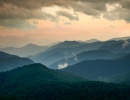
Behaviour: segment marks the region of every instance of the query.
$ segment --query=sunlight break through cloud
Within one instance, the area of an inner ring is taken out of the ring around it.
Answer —
[[[73,9],[67,9],[56,6],[51,6],[53,7],[43,7],[42,10],[44,17],[45,15],[47,19],[49,19],[54,22],[62,22],[67,23],[65,22],[75,21],[73,20],[78,21],[79,19],[78,14],[76,12],[75,13]]]

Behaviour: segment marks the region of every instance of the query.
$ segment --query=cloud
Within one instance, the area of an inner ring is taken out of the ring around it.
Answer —
[[[113,28],[116,27],[112,25],[108,27]]]
[[[36,24],[40,24],[36,21],[33,21],[33,24],[38,25]]]
[[[20,8],[11,4],[6,5],[8,4],[6,4],[0,7],[0,19],[18,19],[16,18],[21,19],[25,19],[25,20],[33,18],[39,19],[43,19],[44,17],[44,16],[41,9],[29,10],[30,9]]]
[[[73,57],[74,62],[75,61],[79,61],[77,56],[76,53],[72,53]]]
[[[130,1],[128,0],[121,0],[121,4],[124,9],[126,9],[130,10]]]
[[[58,69],[62,69],[67,67],[69,65],[66,63],[62,64],[58,64]]]
[[[69,22],[65,22],[64,25],[71,25],[73,23]]]
[[[78,12],[81,12],[87,15],[94,16],[95,17],[100,16],[101,12],[105,12],[106,11],[106,7],[104,3],[99,3],[95,4],[97,3],[83,2],[73,2],[72,5],[73,9]]]
[[[130,9],[125,9],[119,4],[114,4],[113,6],[112,4],[111,9],[109,9],[108,10],[106,13],[105,12],[103,16],[105,16],[103,17],[111,20],[124,20],[128,22],[130,22],[130,16],[129,18],[130,14]],[[108,7],[109,8],[110,7],[110,6]]]
[[[16,20],[18,19],[25,20],[24,22],[31,19],[37,19],[48,20],[48,19],[54,22],[56,22],[60,20],[55,16],[48,12],[47,13],[43,13],[42,10],[43,7],[50,7],[55,5],[60,7],[63,8],[72,9],[76,12],[80,12],[90,16],[99,18],[102,14],[104,18],[112,20],[124,20],[128,22],[130,22],[130,17],[129,19],[130,13],[130,0],[21,0],[23,1],[15,0],[0,0],[0,18],[1,20],[10,19]],[[67,12],[63,11],[59,11],[58,10],[57,15],[66,17],[67,18],[71,20],[71,21],[76,20],[76,21],[79,20],[78,16],[76,13],[74,14]],[[115,7],[115,9],[108,11],[109,6],[108,8],[107,4],[108,5]],[[11,24],[11,21],[9,21],[9,24]],[[117,4],[120,6],[115,6]],[[4,26],[4,24],[2,25],[1,23],[1,26]]]
[[[123,49],[130,45],[130,42],[126,40],[125,40],[123,44],[122,45],[122,49]]]
[[[71,13],[64,11],[57,11],[57,15],[65,17],[71,20],[79,20],[78,14],[74,13],[73,16]]]
[[[58,22],[59,21],[58,17],[49,13],[43,12],[44,19],[47,19],[45,20],[49,19],[53,22]]]
[[[13,28],[17,28],[20,29],[18,28],[23,29],[35,29],[38,27],[34,24],[24,20],[14,19],[7,19],[5,20],[0,20],[0,26],[8,27]]]

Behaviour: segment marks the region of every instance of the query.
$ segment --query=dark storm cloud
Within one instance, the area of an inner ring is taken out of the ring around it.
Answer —
[[[12,11],[9,11],[13,13],[13,9],[17,9],[24,10],[26,11],[22,11],[26,13],[27,11],[25,10],[30,10],[33,11],[35,9],[40,9],[42,7],[46,7],[54,5],[57,5],[63,7],[71,7],[77,11],[83,12],[84,13],[88,14],[91,12],[87,13],[89,9],[90,11],[92,11],[93,14],[95,11],[96,14],[93,15],[95,15],[98,14],[96,13],[102,11],[106,10],[106,6],[105,8],[106,3],[110,2],[114,2],[114,0],[23,0],[22,1],[16,0],[0,0],[1,5],[4,5],[0,8],[4,8],[2,9],[7,8],[5,9],[10,8],[12,9]],[[115,1],[119,1],[117,0],[115,0]],[[15,7],[15,8],[12,7],[16,6]],[[91,8],[92,10],[90,10]]]
[[[0,0],[0,19],[3,20],[9,19],[18,20],[16,19],[26,20],[24,21],[31,19],[45,19],[43,20],[49,19],[54,22],[57,22],[58,20],[57,16],[51,15],[48,11],[47,13],[43,13],[41,9],[43,7],[49,7],[55,5],[65,8],[70,8],[74,9],[75,12],[81,12],[87,15],[89,15],[95,17],[100,17],[101,15],[101,13],[104,17],[105,18],[113,20],[117,19],[121,20],[120,19],[126,20],[128,22],[130,21],[130,17],[129,19],[130,13],[130,0]],[[72,14],[67,12],[60,11],[56,13],[60,16],[63,16],[68,18],[71,20],[78,20],[78,16],[76,16]],[[119,7],[114,7],[116,8],[111,11],[108,11],[107,6],[107,4],[112,5],[118,4],[121,6]],[[7,22],[10,23],[11,21]],[[1,25],[2,27],[2,24]],[[4,27],[4,24],[3,25]]]

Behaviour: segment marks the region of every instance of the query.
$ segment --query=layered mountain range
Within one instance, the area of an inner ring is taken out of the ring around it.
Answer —
[[[46,50],[48,47],[49,46],[39,46],[31,43],[29,44],[28,44],[24,46],[19,48],[13,47],[1,48],[0,51],[1,51],[11,54],[17,55],[21,57],[25,57],[35,55]]]
[[[29,44],[25,46],[18,48],[13,47],[5,48],[0,49],[0,99],[3,100],[62,100],[120,100],[130,100],[130,42],[130,38],[116,38],[106,41],[101,41],[93,39],[88,41],[67,41],[55,43],[50,46],[40,46],[32,44]]]

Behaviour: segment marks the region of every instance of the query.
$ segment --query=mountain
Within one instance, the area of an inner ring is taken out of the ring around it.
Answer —
[[[43,65],[39,64],[31,64],[33,65],[22,66],[24,67],[17,68],[11,71],[0,73],[0,99],[3,100],[123,100],[125,97],[125,100],[129,100],[130,99],[129,94],[130,96],[130,88],[126,86],[115,84],[110,83],[98,82],[85,81],[85,80],[75,76],[65,73],[59,71],[51,70],[47,68]]]
[[[27,58],[23,58],[13,55],[8,54],[0,51],[0,72],[3,71],[5,71],[13,69],[17,67],[21,67],[21,66],[34,63],[33,61]]]
[[[130,39],[130,36],[126,36],[128,37],[123,37],[113,38],[110,40],[117,40],[115,41],[122,40],[126,40]]]
[[[35,45],[31,43],[24,46],[25,47],[17,48],[12,47],[4,48],[0,49],[0,51],[1,51],[11,54],[17,55],[23,57],[32,56],[30,55],[35,55],[46,50],[48,47],[46,46],[41,46]]]
[[[92,51],[87,51],[80,53],[76,55],[77,54],[73,54],[73,57],[67,59],[63,59],[49,66],[49,68],[56,69],[57,69],[61,66],[64,66],[65,64],[68,65],[64,67],[66,67],[80,62],[82,61],[89,60],[104,59],[113,59],[121,57],[125,55],[126,54],[115,54],[109,51],[105,50],[90,50]]]
[[[72,48],[80,46],[86,44],[81,42],[75,41],[63,41],[65,42],[61,42],[57,44],[52,46],[51,48],[54,48],[52,49],[57,48]]]
[[[25,82],[33,82],[33,80],[35,80],[39,79],[39,81],[44,81],[42,82],[51,81],[58,81],[56,80],[63,81],[82,81],[82,80],[84,81],[85,79],[78,77],[75,76],[61,71],[56,70],[52,70],[43,65],[39,63],[34,63],[36,64],[31,64],[20,67],[17,68],[10,71],[1,73],[0,75],[2,75],[4,74],[5,76],[3,80],[3,75],[1,78],[0,76],[0,81],[1,79],[2,78],[3,82],[9,80],[7,81],[16,82],[14,81],[19,80],[18,82],[25,80]],[[12,80],[14,78],[17,80]],[[29,80],[31,81],[28,81]]]
[[[8,54],[0,51],[0,58],[7,58],[12,57],[16,57],[18,56]]]
[[[62,49],[60,48],[65,49],[71,49],[87,44],[82,42],[76,41],[63,41],[65,42],[60,42],[57,44],[53,45],[49,48],[46,50],[49,51],[57,49]],[[43,51],[43,53],[44,53],[44,52]]]
[[[86,78],[90,80],[95,80],[108,81],[109,77],[115,76],[116,75],[120,75],[124,73],[126,73],[130,71],[130,66],[129,68],[130,62],[130,55],[127,55],[129,56],[129,60],[128,57],[126,58],[121,59],[109,60],[88,60],[81,62],[78,63],[71,66],[69,66],[63,69],[63,71],[71,73],[75,75],[80,76]]]
[[[85,43],[74,41],[66,41],[61,43],[60,43],[49,48],[45,51],[34,56],[30,57],[29,58],[38,63],[41,63],[47,65],[45,66],[50,66],[50,65],[59,61],[63,59],[67,59],[71,57],[72,57],[77,54],[85,51],[96,50],[102,46],[110,44],[114,44],[118,41],[112,41],[100,42],[100,41],[92,43]]]
[[[130,53],[130,39],[126,40],[123,40],[119,41],[118,40],[116,44],[106,45],[103,46],[98,49],[113,51],[111,52],[122,53]]]
[[[91,43],[87,43],[84,45],[73,48],[73,53],[77,54],[80,53],[87,51],[96,50],[97,50],[101,47],[107,45],[116,44],[117,42],[117,41],[113,41],[115,40],[111,41],[104,41],[106,42],[99,41]],[[119,42],[121,41],[118,41],[118,43]],[[104,50],[105,50],[105,49],[104,48]]]
[[[50,47],[54,45],[56,45],[62,42],[60,41],[56,41],[58,42],[54,42],[48,45]]]
[[[41,53],[37,55],[30,57],[29,58],[38,63],[41,63],[47,66],[49,66],[49,65],[58,61],[67,57],[69,57],[73,54],[70,53],[73,52],[69,49],[62,48],[58,48],[56,49],[52,49],[54,50],[47,51],[43,53]]]
[[[67,41],[60,43],[49,48],[45,51],[34,56],[30,57],[29,58],[38,63],[41,63],[47,66],[51,65],[51,64],[56,62],[62,59],[72,57],[73,55],[74,50],[76,47],[84,45],[86,43],[83,43],[75,41]]]
[[[100,40],[95,39],[91,39],[84,42],[89,43],[98,42]]]
[[[128,85],[130,85],[130,71],[126,71],[126,72],[120,74],[114,75],[116,76],[109,77],[109,81],[113,82],[114,83],[118,83]],[[125,60],[130,61],[130,54],[129,54],[125,56],[121,58],[119,59],[121,60]]]
[[[111,78],[109,78],[109,80],[115,83],[123,84],[128,85],[130,85],[130,72],[125,73],[120,75],[117,75]]]

